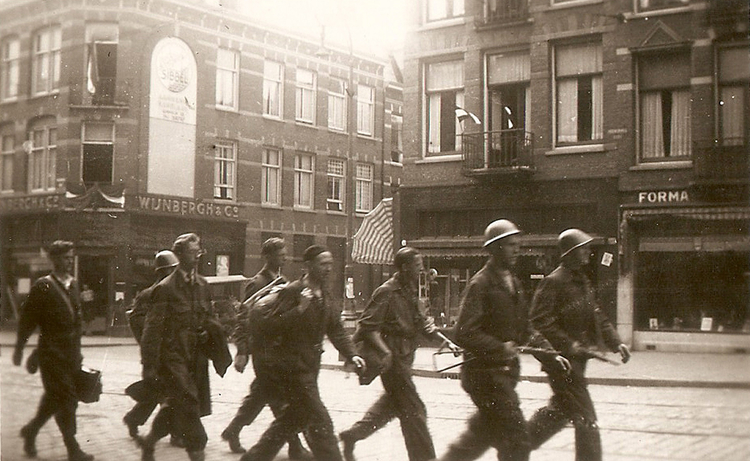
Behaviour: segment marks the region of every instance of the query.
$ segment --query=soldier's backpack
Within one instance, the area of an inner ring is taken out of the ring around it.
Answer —
[[[280,291],[291,283],[282,277],[278,277],[249,297],[242,304],[241,310],[243,314],[241,322],[246,329],[251,338],[261,338],[267,331],[268,320],[276,315],[279,307],[278,296]]]

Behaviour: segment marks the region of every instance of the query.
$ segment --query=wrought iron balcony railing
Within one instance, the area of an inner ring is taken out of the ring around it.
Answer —
[[[733,138],[721,141],[717,140],[699,140],[694,143],[693,158],[694,179],[697,184],[721,184],[750,183],[750,154],[748,154],[748,142],[742,138]]]
[[[512,129],[475,133],[466,133],[462,135],[462,142],[463,170],[466,175],[496,174],[509,173],[521,171],[531,171],[533,167],[533,134],[522,129]]]
[[[484,0],[484,10],[481,16],[477,19],[478,25],[485,26],[513,22],[524,20],[528,18],[528,0]]]

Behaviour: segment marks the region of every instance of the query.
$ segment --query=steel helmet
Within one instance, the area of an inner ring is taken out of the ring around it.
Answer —
[[[519,234],[521,232],[516,225],[510,221],[505,219],[500,219],[489,224],[486,228],[484,233],[485,241],[482,247],[486,247],[496,241],[511,235]]]
[[[168,250],[162,250],[157,253],[155,257],[155,270],[159,271],[158,270],[171,267],[175,267],[180,263],[176,256],[172,251]]]
[[[590,243],[593,239],[590,235],[578,229],[573,228],[563,231],[558,238],[558,243],[561,253],[561,257],[565,256],[571,251],[586,244]]]

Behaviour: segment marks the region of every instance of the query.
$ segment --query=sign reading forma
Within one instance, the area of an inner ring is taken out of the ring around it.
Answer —
[[[132,202],[136,204],[138,210],[144,211],[187,216],[209,217],[239,219],[240,210],[238,205],[205,202],[198,200],[194,200],[167,198],[144,195],[137,195]]]
[[[656,204],[679,203],[685,203],[690,201],[689,195],[687,190],[671,190],[669,191],[643,191],[638,193],[638,203],[643,204]]]

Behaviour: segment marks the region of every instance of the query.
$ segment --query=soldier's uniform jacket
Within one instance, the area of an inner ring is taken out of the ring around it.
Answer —
[[[189,280],[184,272],[178,269],[156,285],[151,298],[151,306],[147,314],[141,344],[144,379],[157,378],[160,386],[167,398],[176,404],[195,406],[201,415],[210,414],[210,396],[208,372],[208,360],[202,347],[209,339],[205,327],[209,319],[213,318],[209,288],[204,277],[196,274],[194,280]]]
[[[488,261],[483,268],[471,278],[462,298],[460,314],[456,326],[456,342],[465,349],[467,361],[464,366],[470,368],[504,365],[517,361],[515,354],[510,355],[504,346],[504,342],[513,341],[518,345],[530,344],[530,346],[548,349],[550,344],[531,327],[528,317],[527,297],[518,278]]]
[[[133,308],[127,312],[129,325],[136,341],[140,344],[143,332],[146,316],[150,307],[151,297],[158,282],[155,283],[139,292],[136,296],[133,303]]]
[[[614,327],[599,306],[591,283],[582,271],[575,271],[561,264],[541,282],[534,296],[530,317],[533,325],[553,346],[569,358],[572,344],[577,341],[582,347],[603,349],[607,348],[613,352],[617,352],[621,341]]]
[[[379,331],[384,341],[393,354],[393,359],[410,367],[413,362],[420,335],[429,337],[438,331],[433,321],[426,316],[419,308],[417,291],[406,286],[397,278],[393,276],[376,289],[359,320],[355,340],[364,339],[365,333],[373,331]]]

